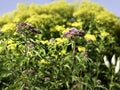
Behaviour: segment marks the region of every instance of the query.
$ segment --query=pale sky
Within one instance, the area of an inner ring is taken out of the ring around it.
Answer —
[[[16,9],[16,5],[19,3],[24,3],[22,2],[26,3],[30,4],[30,3],[45,4],[49,3],[55,0],[1,0],[0,3],[0,15],[3,15],[5,13],[10,12]],[[120,0],[90,0],[97,3],[103,6],[108,10],[115,14],[116,15],[120,17],[120,9],[119,11],[120,7]],[[76,1],[74,0],[67,0],[69,3],[72,2]]]

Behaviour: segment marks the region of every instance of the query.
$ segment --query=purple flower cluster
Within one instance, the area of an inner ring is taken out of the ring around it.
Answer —
[[[85,32],[83,30],[79,30],[75,28],[71,28],[69,31],[64,33],[63,36],[63,37],[70,38],[77,36],[84,36]]]
[[[28,71],[29,74],[34,74],[36,72],[30,68]]]
[[[44,79],[45,81],[49,81],[50,79],[50,77],[45,77]]]
[[[17,30],[18,33],[23,31],[20,30],[26,29],[27,30],[31,30],[31,32],[38,34],[42,33],[37,29],[35,29],[35,28],[32,24],[24,23],[26,22],[22,22],[18,24],[16,32]]]

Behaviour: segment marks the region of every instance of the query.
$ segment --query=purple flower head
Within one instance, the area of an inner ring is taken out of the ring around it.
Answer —
[[[26,27],[26,29],[34,29],[34,26],[32,24],[28,24],[24,27]]]
[[[29,48],[33,48],[34,46],[35,45],[31,43],[27,46],[29,46]]]
[[[29,69],[28,72],[29,74],[33,74],[35,71],[31,69]]]
[[[69,33],[71,32],[65,32],[62,37],[71,38],[73,36]]]
[[[26,26],[28,24],[26,23],[22,22],[18,24],[17,29],[16,31],[19,32],[23,29],[22,28]]]
[[[69,28],[69,31],[64,33],[63,36],[64,37],[70,38],[76,36],[84,36],[85,32],[83,30],[79,30],[75,28],[71,28],[70,30]]]
[[[45,77],[45,79],[44,77],[45,81],[49,81],[50,79],[50,77]]]
[[[37,29],[32,29],[32,33],[33,32],[37,34],[41,34],[41,32]]]
[[[18,24],[16,32],[17,31],[19,33],[24,33],[24,30],[28,30],[26,31],[31,32],[38,34],[42,33],[37,29],[35,29],[35,28],[32,24],[24,23],[26,22],[22,22]]]
[[[28,24],[24,22],[22,22],[18,24],[20,25],[18,26],[26,26]]]
[[[83,30],[79,30],[75,28],[71,28],[69,31],[71,35],[76,36],[83,36],[84,35],[84,31]]]
[[[69,32],[76,32],[79,31],[75,28],[71,28],[70,27]]]
[[[84,51],[83,54],[84,56],[88,56],[88,52],[86,51]]]

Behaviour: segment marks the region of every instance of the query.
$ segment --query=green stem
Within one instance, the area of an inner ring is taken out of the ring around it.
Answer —
[[[25,57],[27,60],[25,63],[25,68],[26,70],[29,64],[29,58],[28,54],[29,50],[28,43],[28,38],[26,33],[25,38]]]
[[[112,75],[111,78],[110,86],[108,87],[110,87],[109,90],[113,90],[112,89],[113,84],[112,86],[113,82],[114,75]]]
[[[74,76],[74,69],[75,57],[76,49],[75,51],[76,44],[74,40],[71,40],[72,44],[72,63],[70,64],[72,64],[71,68],[72,72],[72,76]],[[74,88],[73,87],[73,82],[71,77],[71,84],[70,89]]]
[[[76,48],[75,50],[76,44],[74,40],[72,43],[72,48],[73,52],[72,52],[73,64],[75,59]]]
[[[28,39],[26,35],[25,38],[25,56],[28,57],[28,41],[27,43]]]

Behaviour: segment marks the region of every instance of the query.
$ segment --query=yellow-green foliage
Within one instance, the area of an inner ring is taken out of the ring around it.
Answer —
[[[61,89],[68,90],[118,90],[120,87],[119,82],[120,84],[120,73],[114,73],[114,67],[106,68],[104,63],[103,56],[106,55],[110,58],[113,54],[117,55],[116,51],[118,51],[118,55],[120,55],[120,43],[119,45],[120,39],[119,40],[120,32],[120,21],[117,16],[108,11],[103,7],[95,3],[89,2],[83,2],[79,4],[74,4],[76,3],[69,4],[61,0],[61,1],[43,5],[32,4],[28,5],[24,4],[18,4],[17,8],[15,11],[6,14],[0,17],[0,77],[0,90],[63,90]],[[80,36],[79,28],[83,35],[85,31],[85,36],[81,35],[79,38],[77,31]],[[74,32],[70,34],[69,33],[73,26]],[[72,38],[65,38],[66,33],[70,35],[67,35]],[[42,33],[40,35],[39,29]],[[20,23],[24,21],[26,23]],[[35,28],[32,26],[34,24]]]
[[[75,27],[79,29],[82,29],[86,31],[86,33],[91,34],[101,33],[102,32],[111,33],[115,35],[115,32],[119,32],[120,30],[120,22],[117,16],[116,16],[107,10],[103,7],[95,3],[89,2],[84,2],[80,3],[80,5],[74,3],[70,4],[67,3],[63,1],[58,1],[60,2],[54,2],[50,4],[42,5],[33,4],[27,5],[23,3],[22,4],[18,4],[18,8],[14,11],[10,13],[4,15],[0,17],[0,29],[4,32],[9,32],[13,31],[12,33],[14,34],[16,28],[14,27],[20,22],[25,22],[33,24],[37,28],[41,29],[43,31],[42,38],[44,39],[57,38],[61,36],[61,34],[62,34],[71,27]],[[119,34],[116,35],[119,36]]]

